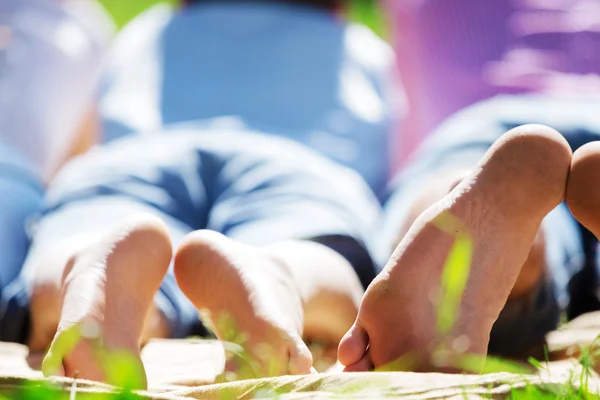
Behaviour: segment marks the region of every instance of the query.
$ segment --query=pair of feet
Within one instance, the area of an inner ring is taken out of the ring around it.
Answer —
[[[600,201],[600,148],[595,144],[586,145],[573,156],[563,136],[549,128],[532,125],[518,128],[504,135],[488,152],[474,171],[460,182],[451,192],[420,215],[400,244],[384,270],[370,286],[363,298],[356,321],[339,345],[339,359],[349,372],[383,367],[421,369],[458,369],[464,354],[485,356],[492,326],[514,286],[544,217],[566,197],[575,216],[594,233],[600,232],[600,220],[594,212]],[[123,350],[135,355],[140,369],[139,342],[144,333],[144,325],[155,294],[168,268],[172,254],[168,236],[161,223],[144,221],[90,248],[72,260],[64,278],[62,315],[58,331],[45,362],[45,372],[55,373],[61,366],[68,375],[105,381],[106,374],[93,351],[98,347],[109,352]],[[246,333],[246,347],[255,363],[257,375],[308,373],[312,363],[311,355],[302,339],[305,300],[294,273],[287,266],[285,252],[277,255],[236,243],[216,233],[196,232],[187,237],[175,254],[175,272],[180,288],[198,309],[209,311],[218,338],[229,339],[229,333],[218,324],[225,315],[235,322],[237,331]],[[469,273],[458,285],[459,299],[449,297],[444,270],[449,254],[456,258],[461,252]],[[84,339],[71,349],[62,345],[62,338],[75,327],[89,331],[91,326],[102,342]],[[449,302],[455,305],[456,316],[452,324],[438,324],[438,309]]]
[[[147,383],[140,355],[140,344],[145,338],[168,337],[168,324],[164,317],[153,305],[153,299],[172,261],[172,251],[169,235],[161,222],[144,216],[130,223],[124,228],[81,252],[70,260],[64,273],[62,288],[62,310],[56,335],[44,360],[42,368],[45,375],[60,374],[99,381],[111,381],[111,372],[117,364],[126,362],[133,377],[129,384],[143,389]],[[233,241],[215,232],[197,231],[186,236],[174,255],[174,270],[179,288],[199,310],[206,312],[218,339],[237,341],[244,353],[233,359],[234,366],[248,377],[310,373],[313,357],[302,339],[303,323],[303,300],[294,283],[293,273],[284,260],[266,249],[258,249]]]
[[[338,356],[346,371],[362,371],[372,369],[448,370],[479,369],[485,360],[492,326],[511,294],[531,251],[543,218],[564,199],[574,216],[596,236],[600,238],[600,142],[592,142],[580,148],[573,154],[564,137],[546,126],[525,125],[506,133],[489,150],[473,171],[468,175],[448,194],[431,206],[418,217],[400,243],[383,271],[369,287],[362,301],[357,319],[340,344]],[[446,325],[440,318],[440,312],[454,313]],[[448,275],[449,269],[453,271],[453,278]]]

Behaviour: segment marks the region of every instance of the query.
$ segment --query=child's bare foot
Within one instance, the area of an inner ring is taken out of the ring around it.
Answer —
[[[140,380],[134,384],[142,388],[146,386],[145,376],[139,355],[142,332],[153,298],[161,283],[171,261],[171,245],[169,236],[162,223],[151,217],[140,217],[74,257],[64,274],[62,311],[58,330],[44,362],[43,369],[45,374],[56,374],[62,369],[66,375],[99,381],[106,381],[111,365],[102,365],[110,360],[105,357],[121,353],[127,354],[137,371]],[[156,320],[154,315],[149,320]]]
[[[488,152],[474,172],[461,181],[449,194],[425,211],[415,222],[396,250],[385,269],[369,287],[361,305],[357,320],[340,344],[339,359],[350,370],[363,370],[375,367],[423,369],[461,369],[461,354],[486,355],[491,329],[515,284],[521,268],[527,258],[543,217],[563,200],[572,152],[564,138],[553,130],[543,126],[527,125],[515,129],[504,135]],[[447,307],[448,297],[445,304],[440,304],[441,282],[445,264],[453,245],[460,239],[463,251],[470,252],[470,272],[459,301],[454,323],[449,327],[439,323],[437,312],[440,306]]]
[[[600,141],[588,143],[576,150],[573,156],[571,169],[567,186],[566,202],[571,212],[576,219],[600,240]],[[580,313],[595,310],[598,302],[598,285],[600,281],[596,267],[586,268],[580,273],[581,279],[576,285],[577,289],[576,294],[571,300],[570,308],[573,313]]]
[[[576,219],[594,234],[598,239],[600,236],[600,142],[591,142],[581,147],[574,153],[572,163],[571,170],[567,187],[566,198],[568,206]]]
[[[186,237],[177,252],[175,259],[175,274],[180,288],[199,310],[207,310],[218,338],[222,340],[234,340],[232,333],[245,335],[245,340],[242,344],[252,359],[258,361],[257,371],[247,371],[258,376],[308,373],[312,365],[312,356],[302,339],[303,317],[303,307],[300,293],[294,281],[292,272],[284,262],[264,251],[233,241],[218,233],[209,231],[196,231]],[[226,320],[233,322],[234,326],[222,323]],[[236,332],[227,332],[233,328]]]

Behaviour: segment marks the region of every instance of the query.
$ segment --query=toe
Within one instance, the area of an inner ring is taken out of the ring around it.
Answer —
[[[59,376],[64,376],[65,374],[64,368],[62,366],[62,358],[60,358],[50,350],[45,356],[42,362],[41,370],[44,376],[44,377]]]
[[[88,344],[82,341],[82,342],[78,344],[74,350],[63,359],[63,364],[65,375],[67,377],[84,379],[99,382],[105,382],[106,377],[102,367],[98,362],[99,361]]]
[[[289,370],[290,375],[297,375],[310,374],[313,362],[312,354],[306,345],[299,336],[293,338],[293,342],[290,349]]]
[[[341,364],[345,366],[349,366],[357,363],[362,359],[366,352],[369,341],[368,335],[365,329],[360,326],[357,321],[341,340],[338,350],[338,358]]]
[[[42,362],[41,370],[44,377],[64,377],[68,376],[66,373],[65,369],[61,362],[57,364],[53,359],[55,357],[49,353],[44,358]]]
[[[44,376],[65,375],[66,371],[63,367],[64,360],[69,354],[73,352],[80,340],[80,329],[75,325],[67,328],[58,329],[44,358],[42,364],[42,372]]]
[[[346,372],[364,372],[371,371],[374,367],[369,350],[363,356],[357,363],[350,365],[346,366],[343,371]]]

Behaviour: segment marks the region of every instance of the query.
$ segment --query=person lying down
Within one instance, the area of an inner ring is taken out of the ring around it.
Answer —
[[[106,381],[104,366],[95,354],[125,352],[134,356],[141,372],[140,344],[151,338],[187,337],[198,320],[198,310],[208,311],[210,325],[218,339],[233,340],[229,324],[221,324],[225,317],[244,338],[239,343],[256,363],[254,377],[310,373],[313,358],[304,341],[310,339],[337,344],[355,318],[363,289],[376,276],[370,248],[380,209],[378,201],[358,174],[320,156],[292,141],[249,131],[202,130],[182,127],[172,128],[165,135],[138,135],[113,141],[69,163],[54,180],[47,196],[47,211],[39,221],[23,274],[36,277],[22,286],[24,291],[31,294],[31,317],[30,348],[43,350],[52,341],[44,363],[44,373]],[[84,336],[76,342],[63,346],[75,329]],[[92,329],[93,337],[85,336]]]
[[[438,348],[450,349],[450,355],[486,355],[493,326],[504,309],[525,299],[538,304],[537,294],[548,293],[543,278],[550,265],[534,261],[544,237],[548,241],[557,230],[543,228],[565,197],[574,216],[595,233],[599,232],[594,218],[597,145],[590,143],[573,152],[561,133],[540,125],[526,125],[501,135],[512,122],[487,129],[485,124],[469,131],[475,139],[467,148],[483,149],[476,157],[466,157],[450,168],[429,171],[440,179],[420,193],[394,239],[403,238],[387,266],[368,288],[356,318],[363,287],[374,277],[372,240],[387,241],[372,230],[378,215],[377,200],[356,174],[287,140],[248,131],[208,132],[198,128],[170,128],[167,135],[136,136],[119,140],[77,160],[65,168],[53,184],[47,197],[48,211],[39,223],[23,274],[36,280],[27,281],[24,290],[31,292],[31,348],[43,349],[52,341],[44,371],[105,381],[105,371],[93,354],[98,346],[107,352],[126,351],[139,359],[139,343],[154,337],[183,337],[198,318],[197,310],[208,310],[217,338],[228,338],[228,332],[219,330],[221,317],[229,316],[246,336],[244,344],[258,364],[258,376],[309,372],[313,362],[304,341],[314,337],[336,342],[349,330],[339,348],[339,358],[349,371],[385,367],[407,354],[411,355],[410,370],[456,369],[453,356],[440,365],[432,356]],[[468,239],[472,249],[470,271],[458,308],[456,324],[441,334],[436,324],[438,304],[430,298],[439,289],[444,266],[456,237]],[[57,345],[74,327],[87,329],[91,325],[97,334],[66,352]],[[271,347],[268,357],[259,350],[266,342]],[[541,330],[551,329],[554,312]],[[542,333],[536,332],[526,336],[533,341]],[[384,223],[393,216],[390,205]],[[560,130],[570,140],[568,127]],[[530,115],[522,123],[537,119]]]
[[[203,133],[173,130],[168,136],[141,136],[119,140],[72,163],[61,173],[51,192],[51,210],[41,222],[28,263],[63,277],[60,318],[54,344],[73,326],[84,326],[91,320],[99,329],[102,346],[108,351],[124,350],[139,356],[139,343],[151,337],[176,336],[185,314],[195,318],[194,310],[208,310],[217,338],[230,338],[228,331],[220,331],[219,319],[227,315],[246,336],[245,348],[260,367],[259,376],[310,373],[312,361],[304,340],[313,337],[340,339],[339,359],[347,371],[394,369],[458,371],[464,367],[464,356],[482,356],[470,370],[479,368],[487,352],[493,327],[524,351],[557,326],[559,309],[565,306],[566,284],[577,270],[569,261],[579,256],[568,237],[575,218],[597,235],[600,229],[594,210],[599,201],[595,191],[600,150],[596,131],[578,129],[578,113],[563,121],[564,135],[544,125],[522,125],[502,134],[503,129],[521,118],[499,115],[499,121],[477,126],[477,130],[447,129],[462,134],[435,141],[421,154],[436,155],[413,170],[436,174],[435,185],[423,185],[415,196],[399,234],[402,239],[384,270],[369,285],[352,328],[362,290],[360,282],[369,283],[369,230],[378,216],[376,202],[357,175],[287,140],[249,132]],[[469,270],[457,309],[455,323],[441,330],[437,321],[439,303],[430,294],[439,291],[447,258],[457,238],[466,239],[471,250]],[[48,368],[62,366],[65,373],[103,381],[103,368],[93,361],[93,341],[82,340],[68,355],[51,349],[46,359]],[[497,99],[458,116],[447,127],[464,124],[485,111],[531,106],[531,118],[555,103],[549,100]],[[438,150],[455,149],[441,158]],[[522,313],[501,314],[514,307]],[[561,204],[565,199],[573,215]],[[126,222],[125,215],[138,215]],[[56,249],[70,249],[61,255]],[[174,253],[173,269],[168,268]],[[435,357],[442,349],[445,357]]]
[[[146,11],[122,31],[114,46],[113,67],[105,76],[106,89],[100,104],[103,137],[107,140],[130,135],[76,161],[61,171],[45,198],[45,212],[35,228],[27,260],[6,301],[8,317],[19,315],[19,323],[10,322],[13,340],[25,343],[35,352],[43,352],[52,344],[44,372],[104,380],[104,370],[92,355],[94,349],[131,352],[139,365],[139,343],[154,337],[182,338],[198,332],[198,309],[209,310],[217,338],[230,338],[219,322],[225,314],[235,321],[236,329],[246,335],[247,350],[258,359],[255,376],[308,372],[313,361],[302,339],[324,341],[334,348],[354,320],[362,293],[375,274],[372,251],[380,205],[373,192],[381,193],[387,179],[387,152],[395,111],[386,96],[393,59],[389,46],[364,27],[344,21],[338,11],[345,2],[336,0],[226,1],[192,1],[179,13],[159,8]],[[67,351],[63,345],[74,331],[92,327],[96,338]],[[268,360],[253,344],[267,342],[275,355]],[[235,121],[231,130],[223,130],[223,116]],[[367,90],[369,96],[347,96]],[[358,79],[346,79],[348,69]]]

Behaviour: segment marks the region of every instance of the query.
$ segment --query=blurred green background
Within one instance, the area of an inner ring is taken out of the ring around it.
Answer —
[[[121,28],[137,15],[146,9],[158,3],[167,3],[173,6],[178,6],[180,2],[177,0],[97,0],[107,11],[113,19],[118,28]]]
[[[128,22],[145,9],[159,3],[168,3],[175,7],[179,6],[180,0],[98,0],[104,7],[112,17],[118,28],[121,28]],[[378,4],[377,0],[351,0],[346,12],[351,19],[366,24],[384,38],[388,38],[387,25],[385,22],[384,14]]]

